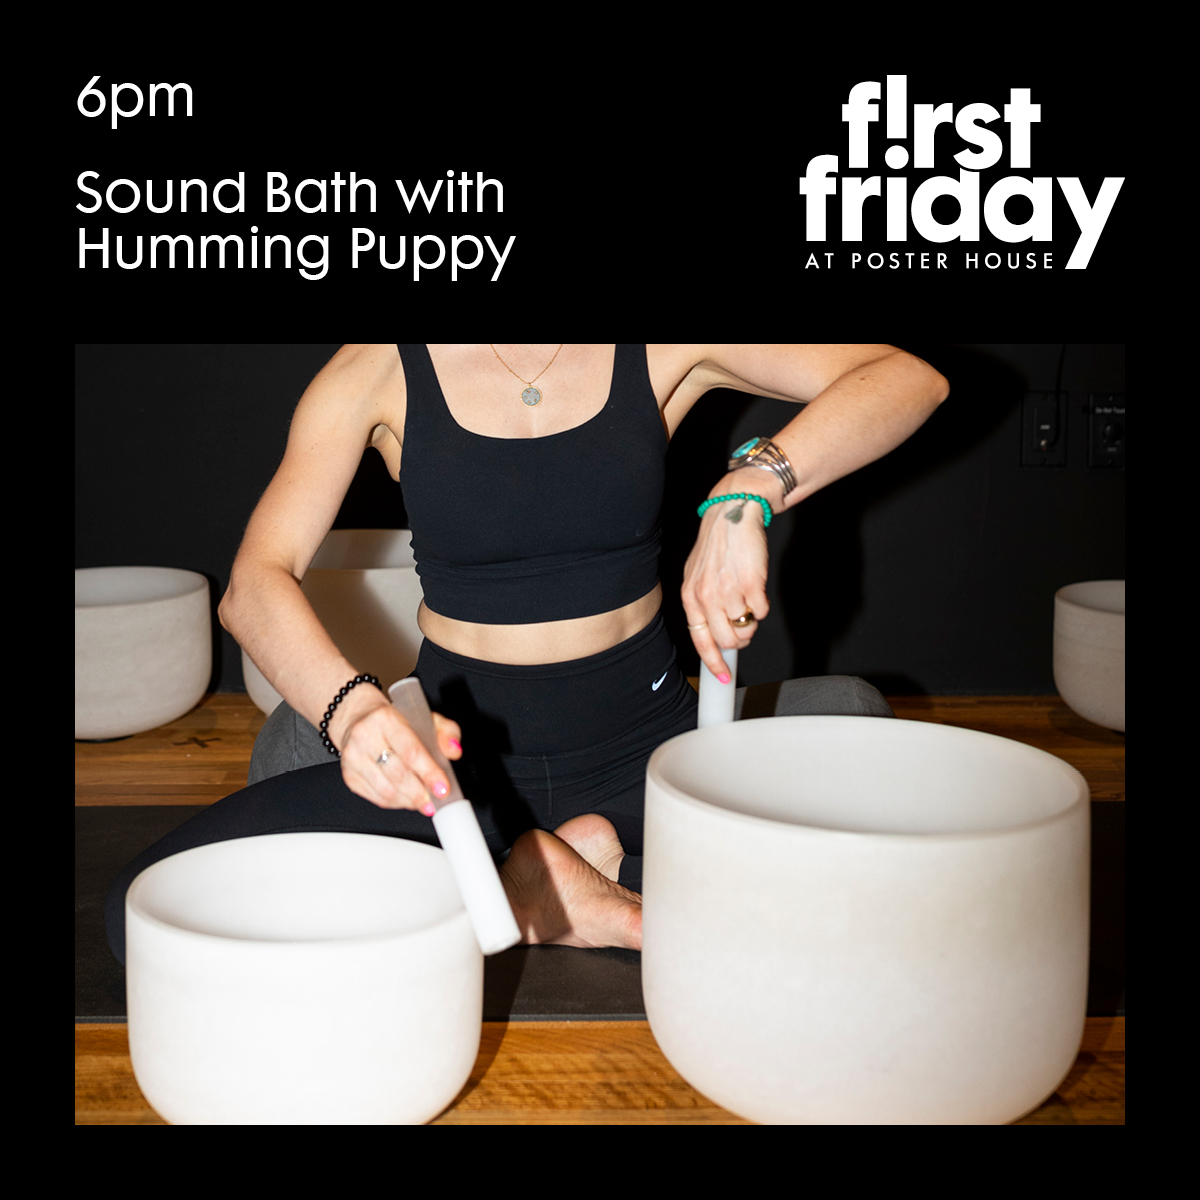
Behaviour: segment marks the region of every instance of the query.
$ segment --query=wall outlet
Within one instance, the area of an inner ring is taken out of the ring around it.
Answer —
[[[1020,462],[1023,467],[1061,467],[1066,465],[1066,393],[1044,392],[1025,392],[1022,416],[1022,437]]]
[[[1091,393],[1087,405],[1089,429],[1088,468],[1115,469],[1125,469],[1125,398],[1123,394]]]

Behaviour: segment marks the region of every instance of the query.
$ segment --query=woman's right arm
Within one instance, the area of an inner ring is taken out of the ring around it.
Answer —
[[[405,397],[403,373],[395,346],[360,345],[342,348],[307,389],[294,415],[283,460],[252,515],[231,573],[230,585],[218,609],[221,620],[288,704],[317,727],[334,695],[362,670],[346,659],[322,627],[299,585],[337,514],[374,429],[381,424],[402,435]],[[382,692],[368,685],[353,688],[336,708],[328,733],[342,754],[343,777],[351,790],[382,807],[427,808],[430,794],[444,795],[448,786],[444,775]],[[458,726],[439,717],[435,718],[441,749],[451,760],[460,757]],[[392,759],[383,767],[376,761],[386,749]]]

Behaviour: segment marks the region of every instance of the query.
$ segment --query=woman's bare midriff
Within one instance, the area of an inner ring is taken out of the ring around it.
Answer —
[[[661,606],[661,585],[656,585],[652,591],[638,600],[611,612],[575,619],[516,625],[489,625],[460,621],[434,613],[423,601],[418,612],[418,625],[427,639],[450,652],[488,662],[516,665],[537,665],[569,661],[601,653],[637,634],[649,624]]]

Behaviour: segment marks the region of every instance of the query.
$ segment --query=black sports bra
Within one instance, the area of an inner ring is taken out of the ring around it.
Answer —
[[[428,608],[445,617],[484,624],[520,624],[582,617],[615,610],[649,593],[657,582],[659,527],[667,436],[649,378],[644,345],[617,344],[609,396],[601,412],[581,425],[535,440],[494,438],[465,430],[451,415],[425,344],[398,345],[406,380],[407,406],[400,480],[413,537],[413,549]]]

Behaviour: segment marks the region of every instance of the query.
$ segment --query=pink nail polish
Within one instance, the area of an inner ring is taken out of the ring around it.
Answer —
[[[436,811],[435,806],[431,803],[427,803],[422,807],[421,812],[428,817],[433,817]]]
[[[719,682],[722,684],[728,684],[730,681],[730,677],[727,673],[723,673],[717,677]]]
[[[448,794],[449,790],[448,786],[446,784],[439,782],[434,785],[432,789],[435,796],[442,798]]]
[[[452,748],[461,753],[462,747],[458,740],[451,738],[449,741]]]

